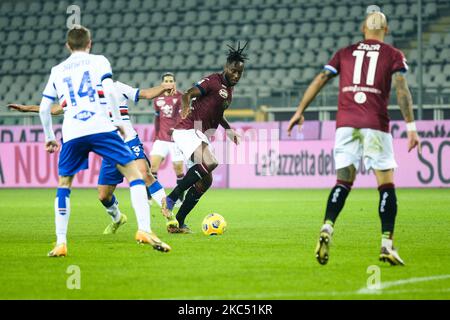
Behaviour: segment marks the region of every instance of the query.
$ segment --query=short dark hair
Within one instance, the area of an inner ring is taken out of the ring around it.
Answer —
[[[165,77],[168,76],[173,77],[174,81],[176,81],[175,75],[174,74],[170,72],[167,72],[163,74],[161,78],[163,81]]]
[[[238,62],[244,63],[248,58],[246,54],[243,54],[243,52],[247,46],[248,44],[248,42],[246,42],[244,46],[241,49],[240,44],[240,42],[238,42],[238,48],[236,49],[229,45],[228,44],[229,50],[227,57],[227,64],[230,64]]]
[[[81,50],[86,49],[91,39],[91,34],[89,30],[83,26],[79,25],[74,25],[67,33],[67,42],[70,49],[75,50]]]

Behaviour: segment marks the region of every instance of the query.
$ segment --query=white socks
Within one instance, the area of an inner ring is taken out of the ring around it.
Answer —
[[[389,248],[387,249],[392,249],[393,244],[393,240],[391,239],[386,238],[382,238],[381,246],[384,247]]]
[[[70,214],[70,189],[66,188],[58,188],[57,193],[54,204],[55,218],[56,231],[57,241],[57,246],[63,243],[67,243],[67,237],[66,239],[68,225]]]
[[[321,229],[321,231],[326,231],[331,235],[332,235],[334,230],[333,228],[334,227],[329,224],[327,223],[323,225]]]
[[[163,189],[161,189],[155,193],[151,194],[152,197],[158,205],[160,208],[162,205],[162,201],[166,196],[165,190]]]
[[[151,232],[150,223],[150,207],[147,200],[147,192],[145,184],[143,180],[134,180],[130,185],[131,202],[136,215],[139,230],[150,233]],[[67,231],[70,214],[70,194],[71,190],[67,188],[58,188],[54,204],[57,245],[64,243],[67,243]],[[117,201],[114,194],[112,200],[108,207],[105,206],[108,213],[112,217],[114,222],[119,222],[121,215]]]
[[[113,195],[111,201],[108,203],[104,203],[102,202],[105,207],[107,212],[112,218],[113,222],[117,223],[118,222],[119,222],[121,217],[121,213],[119,208],[119,204],[115,196],[116,195]]]
[[[145,182],[141,179],[130,182],[130,187],[131,201],[133,208],[135,212],[138,225],[138,230],[150,233],[151,232],[150,223],[150,207],[147,198],[147,192]]]
[[[152,185],[147,188],[151,196],[160,207],[162,206],[162,201],[166,196],[165,190],[164,189],[158,181],[155,181]]]

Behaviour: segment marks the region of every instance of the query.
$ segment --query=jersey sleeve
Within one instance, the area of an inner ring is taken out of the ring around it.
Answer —
[[[399,72],[405,73],[409,70],[408,69],[407,61],[403,53],[399,50],[395,50],[393,54],[393,59],[391,71],[392,73]]]
[[[212,78],[204,78],[195,84],[195,88],[196,86],[201,92],[202,96],[208,95],[209,90],[210,92],[214,85],[214,82]]]
[[[54,77],[54,73],[53,68],[50,75],[50,76],[42,95],[43,95],[43,97],[47,98],[53,101],[56,100],[57,96],[56,85],[55,87]]]
[[[139,91],[141,91],[137,88],[135,88],[121,82],[117,81],[118,82],[115,82],[119,94],[120,94],[130,101],[137,102],[139,99]]]
[[[341,50],[340,50],[336,52],[332,58],[324,67],[324,69],[329,71],[333,73],[334,74],[339,74],[340,70],[340,56]]]
[[[102,81],[108,78],[112,78],[113,75],[112,70],[110,63],[107,58],[103,56],[99,56],[99,64],[98,66],[99,72],[101,75],[101,83]]]
[[[52,102],[50,101],[44,96],[41,101],[39,108],[39,114],[43,128],[46,142],[50,141],[54,141],[56,140],[54,132],[52,128],[52,124],[51,109]]]
[[[178,93],[176,96],[176,102],[174,106],[175,113],[175,117],[179,118],[180,116],[181,118],[182,102],[182,98],[183,94],[182,93]]]
[[[154,136],[153,140],[154,142],[157,138],[158,134],[160,131],[161,125],[160,108],[157,104],[157,100],[155,98],[153,101],[154,111],[155,109],[154,124]]]
[[[153,99],[153,105],[155,113],[155,117],[159,117],[160,113],[159,106],[157,104],[157,99]]]

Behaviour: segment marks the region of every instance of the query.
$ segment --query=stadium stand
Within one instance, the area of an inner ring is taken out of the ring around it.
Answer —
[[[227,1],[173,0],[169,2],[156,0],[120,0],[32,1],[16,0],[0,2],[0,104],[4,105],[9,102],[38,103],[51,67],[69,54],[64,48],[67,13],[67,7],[73,3],[81,8],[81,23],[91,29],[93,36],[93,52],[103,54],[110,59],[117,79],[135,86],[147,87],[158,83],[162,72],[169,70],[176,73],[179,89],[186,89],[202,76],[221,69],[228,44],[238,41],[249,41],[247,72],[236,89],[233,107],[255,109],[259,106],[294,107],[301,92],[336,49],[361,39],[360,24],[368,2],[323,0],[306,1],[296,0],[273,0]],[[445,104],[450,102],[450,9],[448,0],[423,0],[423,19],[425,104]],[[379,7],[387,14],[391,32],[386,41],[394,44],[405,52],[411,68],[408,78],[414,97],[417,93],[417,63],[416,18],[417,6],[415,0],[393,0]],[[334,106],[337,100],[337,80],[315,101],[315,105]],[[134,110],[143,111],[148,110],[149,102],[140,102]],[[0,120],[0,124],[18,121],[5,118]],[[433,118],[433,110],[424,114],[425,118]],[[444,110],[443,116],[449,118],[450,112]]]

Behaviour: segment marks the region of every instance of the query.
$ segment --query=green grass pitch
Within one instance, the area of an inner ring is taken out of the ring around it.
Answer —
[[[450,193],[448,189],[398,189],[399,212],[397,219],[395,243],[406,267],[391,267],[378,261],[380,241],[380,224],[378,216],[378,194],[377,190],[353,189],[337,223],[328,265],[322,266],[315,261],[314,251],[326,201],[328,190],[210,190],[187,219],[187,223],[196,232],[190,235],[166,234],[162,217],[157,206],[152,206],[152,225],[157,234],[174,248],[169,254],[160,253],[147,246],[139,246],[134,241],[136,222],[130,203],[128,189],[116,191],[122,212],[128,214],[129,222],[114,235],[106,236],[101,234],[110,220],[97,198],[96,190],[73,189],[71,197],[71,213],[68,238],[68,257],[57,259],[45,257],[55,240],[54,231],[53,205],[55,190],[0,190],[0,299],[450,299]],[[222,236],[204,236],[201,231],[201,222],[204,216],[213,211],[222,214],[228,222],[228,231]],[[370,266],[378,266],[383,290],[364,294],[368,279],[372,274],[367,271]],[[80,267],[80,289],[67,289],[67,280],[72,275],[66,272],[71,264]]]

